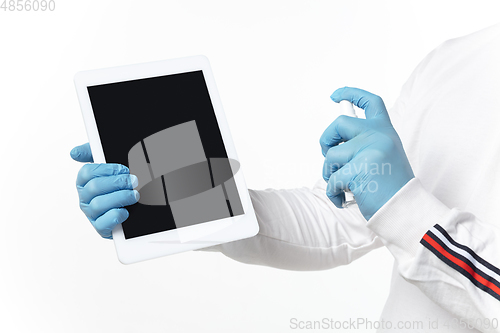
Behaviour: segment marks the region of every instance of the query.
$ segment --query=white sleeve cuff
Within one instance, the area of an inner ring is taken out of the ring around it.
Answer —
[[[384,205],[376,212],[368,222],[367,225],[375,234],[377,234],[395,257],[396,259],[408,255],[412,257],[415,255],[420,245],[419,243],[424,234],[433,226],[441,221],[450,210],[441,202],[430,193],[424,189],[419,179],[413,178],[402,188]]]

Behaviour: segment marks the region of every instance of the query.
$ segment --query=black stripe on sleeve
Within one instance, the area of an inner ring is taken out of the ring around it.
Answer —
[[[446,237],[450,243],[451,243],[461,249],[468,252],[472,257],[489,269],[499,275],[500,275],[500,269],[491,264],[482,258],[473,251],[473,250],[466,246],[458,243],[454,240],[451,237],[440,225],[436,224],[434,227],[442,233],[444,237]]]

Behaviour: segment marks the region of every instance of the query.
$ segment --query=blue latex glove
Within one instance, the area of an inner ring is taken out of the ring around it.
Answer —
[[[129,170],[125,165],[108,163],[100,164],[89,163],[83,166],[80,170],[77,177],[76,185],[79,197],[80,207],[92,224],[96,230],[103,238],[112,239],[112,231],[116,225],[125,221],[129,215],[128,211],[123,207],[136,203],[139,199],[139,191],[133,190],[138,184],[137,176],[129,174]],[[73,148],[70,154],[73,159],[79,162],[94,162],[89,144],[86,144]]]
[[[331,95],[331,99],[335,102],[346,100],[365,110],[366,119],[354,118],[346,116],[339,116],[323,133],[320,140],[322,152],[325,157],[323,172],[323,177],[328,183],[326,193],[329,198],[338,208],[342,208],[342,204],[345,200],[344,190],[349,189],[353,193],[359,208],[367,221],[414,176],[400,139],[392,125],[384,103],[380,97],[360,89],[346,87],[338,89]]]

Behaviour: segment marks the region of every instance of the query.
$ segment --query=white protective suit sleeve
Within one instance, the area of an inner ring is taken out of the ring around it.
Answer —
[[[437,199],[424,188],[418,178],[413,178],[371,218],[367,226],[377,234],[396,259],[398,271],[406,280],[421,289],[428,297],[458,318],[464,318],[464,323],[485,331],[485,322],[497,318],[500,314],[500,272],[500,229],[490,224],[480,221],[471,213],[454,208],[450,209]]]
[[[219,251],[231,258],[244,263],[262,265],[291,270],[324,270],[349,263],[374,249],[383,245],[371,230],[366,227],[366,221],[356,207],[341,210],[335,207],[325,195],[326,183],[320,179],[313,188],[304,188],[284,190],[276,190],[270,189],[259,191],[249,190],[260,228],[259,233],[254,237],[220,245],[207,249],[213,251]]]

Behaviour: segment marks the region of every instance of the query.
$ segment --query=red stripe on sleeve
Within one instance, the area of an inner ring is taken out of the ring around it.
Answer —
[[[440,245],[429,236],[426,233],[422,238],[427,242],[444,256],[451,261],[465,270],[470,274],[480,283],[489,288],[499,295],[500,295],[500,289],[492,283],[476,273],[470,266],[461,260],[455,257],[449,253]]]

